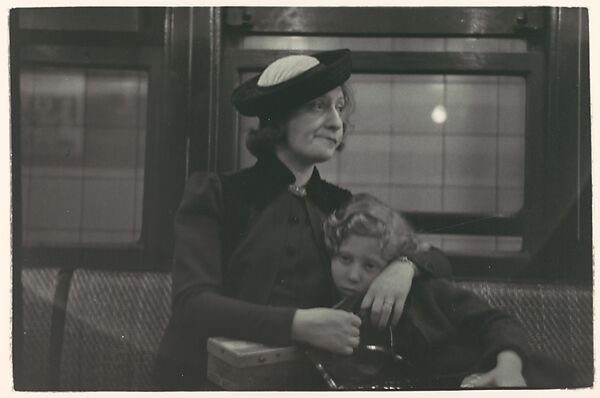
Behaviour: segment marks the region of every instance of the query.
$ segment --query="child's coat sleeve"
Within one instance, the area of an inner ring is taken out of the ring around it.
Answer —
[[[474,293],[466,289],[458,287],[446,279],[426,279],[421,281],[417,281],[411,292],[414,296],[415,304],[412,313],[416,326],[420,329],[429,345],[433,346],[453,341],[462,341],[478,347],[482,353],[480,364],[480,368],[485,369],[495,366],[497,354],[505,350],[512,350],[518,353],[525,366],[528,351],[527,336],[525,332],[516,320],[505,312],[494,308]]]

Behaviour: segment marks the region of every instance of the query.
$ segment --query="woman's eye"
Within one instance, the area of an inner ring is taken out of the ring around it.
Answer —
[[[311,109],[316,111],[320,111],[324,109],[325,107],[324,103],[321,101],[315,101],[311,103]]]
[[[345,104],[338,104],[337,106],[336,104],[336,109],[338,112],[339,113],[343,113],[346,107]]]

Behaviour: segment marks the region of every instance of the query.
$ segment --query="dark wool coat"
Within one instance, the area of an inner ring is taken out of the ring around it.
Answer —
[[[529,388],[564,388],[573,386],[573,369],[568,365],[535,351],[529,346],[526,332],[514,318],[505,312],[492,307],[485,301],[471,291],[457,286],[447,279],[426,279],[416,280],[413,285],[406,308],[405,324],[413,325],[420,336],[403,346],[403,353],[412,360],[418,370],[417,375],[425,376],[427,388],[438,386],[445,388],[457,387],[463,378],[469,374],[487,371],[495,367],[498,353],[507,350],[511,350],[519,354],[523,362],[523,374]],[[403,328],[402,323],[395,331],[397,341],[402,341],[406,336],[405,331],[411,327]]]
[[[413,364],[412,376],[428,387],[458,388],[463,378],[469,374],[489,370],[495,366],[498,353],[505,350],[517,351],[527,369],[528,353],[527,336],[522,328],[511,316],[490,306],[471,291],[455,286],[452,282],[445,279],[427,279],[414,281],[406,307],[405,314],[394,331],[395,350]]]
[[[307,195],[302,199],[292,197],[287,188],[296,178],[275,156],[261,158],[253,167],[225,175],[195,173],[189,180],[175,219],[175,249],[172,276],[172,316],[160,346],[154,374],[155,380],[161,388],[173,390],[201,389],[206,370],[206,339],[211,336],[225,336],[272,344],[289,345],[292,320],[297,308],[331,305],[333,300],[328,259],[323,242],[322,219],[352,196],[350,192],[325,182],[315,169],[306,187]],[[436,249],[410,258],[423,272],[438,276],[450,276],[451,269],[445,255]],[[286,270],[286,255],[296,255],[295,266]],[[289,277],[287,286],[280,275],[284,270]]]
[[[314,349],[310,349],[313,359],[320,362],[336,385],[351,389],[374,388],[383,388],[387,385],[401,386],[405,389],[458,389],[463,379],[470,374],[489,371],[496,366],[498,353],[507,350],[515,351],[523,360],[523,374],[529,388],[560,388],[571,387],[573,382],[573,370],[565,364],[532,351],[525,332],[516,320],[505,312],[494,308],[471,291],[457,286],[447,279],[420,278],[414,281],[403,315],[398,324],[391,332],[378,330],[366,319],[361,326],[359,347],[352,356],[330,354]],[[360,348],[369,345],[384,347],[400,355],[404,360],[394,362],[383,354],[375,355]],[[342,307],[349,311],[360,312],[360,297],[346,302]]]

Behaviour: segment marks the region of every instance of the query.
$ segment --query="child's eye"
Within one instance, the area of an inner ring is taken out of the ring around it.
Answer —
[[[367,263],[364,265],[367,270],[369,271],[373,271],[377,269],[377,265],[376,265],[373,263]]]
[[[352,262],[352,258],[350,256],[342,254],[338,254],[337,258],[339,262],[345,265],[347,265],[351,263]]]

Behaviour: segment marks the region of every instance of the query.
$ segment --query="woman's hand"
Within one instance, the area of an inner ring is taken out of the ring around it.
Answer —
[[[393,262],[383,270],[371,284],[361,303],[361,309],[370,309],[372,323],[380,329],[384,329],[391,317],[391,327],[395,326],[399,321],[404,309],[404,305],[412,284],[412,281],[417,271],[416,266],[409,260],[404,258]]]
[[[297,310],[294,316],[292,324],[292,340],[305,343],[338,354],[351,354],[355,348],[359,343],[359,330],[361,323],[360,318],[354,314],[346,311],[326,308],[316,308],[312,309],[301,309]]]
[[[496,367],[485,373],[472,374],[464,378],[461,384],[461,388],[474,388],[497,387],[526,387],[526,383],[522,373],[522,362],[520,357],[514,351],[504,351],[499,354]]]

